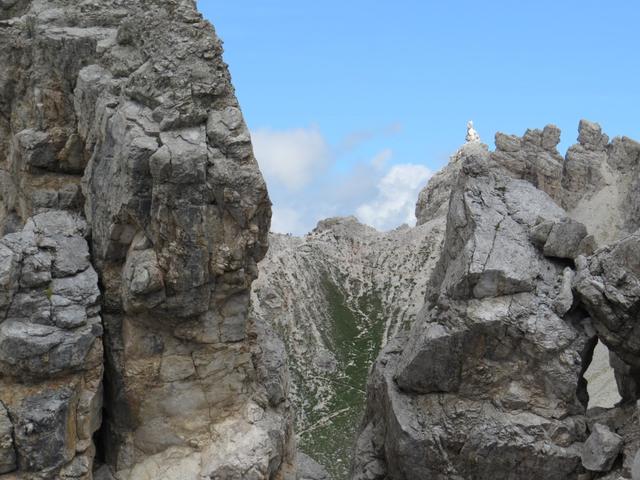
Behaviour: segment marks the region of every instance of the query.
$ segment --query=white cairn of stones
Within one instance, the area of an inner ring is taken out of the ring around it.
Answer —
[[[480,136],[474,128],[473,125],[473,121],[468,121],[467,124],[467,131],[465,139],[467,143],[477,143],[481,142]]]

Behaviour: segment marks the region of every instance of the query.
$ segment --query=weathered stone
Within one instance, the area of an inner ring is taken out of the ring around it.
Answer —
[[[596,123],[585,120],[581,120],[579,124],[579,133],[578,140],[579,144],[590,150],[601,150],[609,144],[609,139],[607,135],[602,133],[601,127]]]
[[[330,476],[324,468],[309,456],[302,452],[297,452],[297,475],[296,480],[330,480]]]
[[[561,192],[561,186],[563,159],[556,149],[560,139],[560,130],[553,125],[548,125],[542,130],[527,130],[522,138],[512,135],[497,133],[495,137],[496,150],[491,153],[491,158],[509,172],[513,177],[529,181],[535,186],[548,194],[559,203]]]
[[[277,446],[271,439],[268,431],[244,421],[237,421],[233,422],[225,422],[217,426],[215,432],[218,437],[218,441],[211,445],[203,455],[203,471],[211,478],[223,478],[231,480],[261,480],[265,478],[269,478],[270,462],[273,457],[278,456]]]
[[[13,437],[13,425],[4,406],[0,402],[0,474],[8,473],[16,469],[16,456]]]
[[[613,369],[618,392],[623,401],[628,402],[636,401],[640,396],[640,369],[627,364],[613,351],[609,351],[609,359],[611,368]]]
[[[560,289],[558,294],[554,299],[552,307],[556,314],[562,317],[567,314],[573,305],[574,301],[572,290],[573,281],[575,277],[575,272],[570,268],[568,267],[564,269]]]
[[[400,389],[420,393],[445,392],[454,392],[458,390],[461,380],[462,356],[464,337],[464,332],[450,331],[438,323],[429,323],[413,335],[408,345],[405,349],[398,368],[398,372],[395,379]]]
[[[582,463],[585,468],[592,471],[607,472],[611,469],[613,463],[620,452],[623,444],[623,438],[610,430],[607,426],[599,424],[595,424],[592,429],[591,433],[584,445],[581,453]]]
[[[425,188],[421,190],[416,204],[415,213],[417,221],[417,226],[422,225],[438,218],[446,217],[448,211],[449,199],[452,187],[455,183],[460,168],[463,155],[459,149],[449,160],[449,163],[442,169],[434,174],[429,181]],[[486,149],[487,147],[477,143],[476,146]]]
[[[75,450],[74,413],[71,409],[72,403],[69,398],[73,395],[69,390],[63,390],[27,397],[20,406],[19,419],[15,424],[15,443],[19,454],[19,467],[25,472],[35,472],[52,468],[61,467],[74,458]]]
[[[530,229],[530,238],[533,243],[539,247],[543,248],[555,223],[554,221],[550,220],[545,220],[540,218],[536,224]]]
[[[550,197],[528,183],[518,179],[481,149],[469,149],[465,144],[459,178],[452,191],[443,250],[430,281],[425,307],[408,335],[401,335],[389,343],[374,365],[368,387],[368,406],[356,452],[353,479],[410,478],[465,479],[576,479],[580,472],[580,448],[586,438],[584,380],[580,379],[595,344],[592,330],[582,323],[583,314],[574,315],[571,288],[572,271],[560,261],[543,256],[531,241],[531,229],[542,222],[557,223],[566,216]]]
[[[102,466],[97,469],[97,470],[93,472],[93,476],[94,480],[115,480],[111,471],[107,465],[102,465]]]
[[[640,325],[638,321],[638,312],[640,308],[640,231],[599,250],[592,256],[580,262],[574,285],[576,292],[590,314],[601,339],[622,360],[632,367],[640,368]]]
[[[522,181],[510,181],[508,177],[491,175],[488,152],[478,149],[471,152],[466,145],[463,150],[467,156],[466,170],[461,176],[468,185],[466,189],[456,188],[452,194],[449,211],[447,230],[449,234],[450,250],[454,256],[442,279],[443,290],[453,297],[465,297],[469,295],[479,298],[531,291],[537,274],[541,269],[541,260],[530,240],[528,230],[537,219],[537,212],[544,212],[550,220],[561,217],[561,210],[547,197],[542,196],[530,183]],[[517,214],[511,216],[508,212],[516,210]]]
[[[46,132],[36,131],[32,129],[28,129],[18,133],[15,138],[17,142],[17,150],[23,159],[25,166],[48,169],[52,169],[55,164],[55,157],[56,155],[55,148],[50,141],[49,136]]]
[[[544,244],[543,251],[546,256],[562,258],[573,259],[582,253],[580,250],[583,241],[587,235],[587,231],[584,225],[569,218],[564,218],[559,221],[553,223],[548,236]]]
[[[260,382],[265,389],[269,403],[276,408],[289,399],[289,373],[286,362],[287,358],[285,344],[275,333],[270,325],[252,315],[249,332],[249,336],[255,347],[252,353]]]
[[[635,455],[633,461],[631,473],[632,473],[632,480],[640,480],[640,449]]]
[[[546,256],[559,258],[574,259],[579,255],[592,253],[595,247],[594,241],[593,237],[587,234],[586,227],[581,223],[566,217],[555,221],[550,220],[538,219],[538,223],[530,229],[530,237],[532,242],[542,249]]]
[[[251,471],[254,462],[263,478],[274,478],[292,467],[292,434],[286,384],[281,352],[248,333],[249,289],[257,274],[256,263],[266,254],[271,205],[222,56],[221,43],[192,0],[143,3],[97,2],[82,6],[62,0],[31,2],[19,0],[1,4],[0,45],[0,231],[10,233],[0,241],[0,394],[15,427],[18,475],[31,475],[38,480],[90,480],[93,468],[93,433],[102,426],[100,455],[119,479],[172,477],[207,476],[201,456],[215,441],[215,426],[248,422],[248,405],[261,405],[262,418],[251,418],[252,435],[242,439],[246,453],[237,463],[238,472]],[[43,419],[33,432],[21,428],[29,420],[25,402]],[[103,359],[106,367],[104,395],[105,425],[101,425]],[[252,360],[270,356],[269,367],[254,365]]]
[[[52,211],[29,218],[21,232],[8,235],[0,240],[5,251],[10,250],[7,291],[12,293],[12,301],[0,326],[0,402],[6,406],[13,425],[13,445],[19,473],[30,472],[38,478],[87,479],[91,475],[92,453],[92,436],[100,426],[102,359],[102,327],[99,315],[97,274],[87,262],[88,249],[84,234],[87,226],[77,216],[64,212]],[[23,269],[12,272],[14,260],[22,263]],[[57,263],[61,251],[69,259]],[[100,399],[86,403],[82,398]],[[68,246],[75,247],[74,257]]]

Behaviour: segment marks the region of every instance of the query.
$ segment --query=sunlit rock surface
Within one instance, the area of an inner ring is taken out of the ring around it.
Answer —
[[[637,177],[640,166],[636,141],[619,137],[610,142],[597,124],[581,121],[578,142],[563,159],[555,149],[561,134],[555,126],[529,131],[522,137],[497,134],[495,152],[480,145],[464,145],[422,192],[416,210],[419,224],[441,210],[448,212],[444,246],[436,268],[431,270],[424,307],[409,334],[400,332],[381,352],[368,379],[367,407],[356,445],[352,471],[353,479],[540,479],[629,478],[640,440],[636,408],[637,362],[635,324],[637,320],[635,257],[638,202]],[[618,386],[617,393],[605,347],[598,346],[595,366],[591,362],[598,339],[609,347]],[[589,400],[588,391],[595,392],[598,398]],[[612,409],[621,396],[625,403]]]
[[[0,3],[0,224],[4,237],[0,242],[1,277],[0,364],[0,472],[27,479],[92,478],[93,461],[106,463],[99,474],[134,480],[223,478],[262,479],[283,477],[295,467],[284,354],[266,325],[248,319],[250,287],[257,274],[256,264],[267,252],[270,204],[214,29],[202,18],[192,0],[134,1],[19,0]]]

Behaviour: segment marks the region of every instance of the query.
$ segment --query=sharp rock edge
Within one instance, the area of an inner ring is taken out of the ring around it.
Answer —
[[[637,446],[635,409],[630,402],[617,409],[589,409],[585,374],[598,338],[609,347],[622,399],[636,400],[635,344],[635,280],[614,293],[619,302],[613,315],[604,290],[592,287],[606,267],[611,288],[634,273],[636,240],[633,232],[640,228],[640,144],[625,137],[609,140],[596,123],[580,121],[578,142],[563,157],[557,150],[561,132],[553,125],[527,131],[522,137],[497,133],[495,152],[478,142],[464,145],[422,191],[416,206],[417,226],[379,233],[351,218],[326,219],[304,238],[272,234],[270,251],[259,265],[260,275],[252,290],[252,315],[274,326],[285,341],[292,378],[292,401],[297,408],[297,426],[302,448],[322,462],[337,478],[374,479],[592,478],[586,447],[604,437],[592,434],[599,422],[624,439],[624,446],[601,461],[611,469],[611,478],[628,477]],[[351,452],[343,448],[359,431],[350,473]],[[625,328],[621,333],[618,323],[607,328],[606,319],[623,317]],[[348,395],[366,386],[366,404],[361,424],[363,394]],[[367,378],[369,362],[382,349]],[[346,322],[354,327],[348,333],[342,328]]]
[[[93,479],[156,480],[292,478],[295,459],[283,348],[267,326],[248,319],[250,287],[257,274],[256,264],[267,252],[270,204],[214,29],[198,12],[192,0],[84,1],[5,0],[0,2],[0,222],[3,237],[0,244],[0,477],[10,479]]]

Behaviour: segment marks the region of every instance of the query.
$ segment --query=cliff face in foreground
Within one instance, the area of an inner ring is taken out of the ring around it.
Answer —
[[[639,363],[637,329],[640,295],[639,252],[637,211],[640,203],[637,187],[640,169],[639,144],[624,137],[609,141],[596,124],[582,121],[577,145],[570,148],[564,161],[556,150],[560,132],[553,126],[527,132],[523,138],[498,134],[494,153],[478,143],[465,144],[442,174],[436,175],[420,198],[416,212],[420,223],[439,210],[448,212],[441,257],[430,274],[424,306],[409,333],[402,332],[387,344],[373,366],[367,389],[367,406],[354,457],[351,477],[358,480],[459,479],[553,479],[630,478],[640,441],[636,408]],[[612,409],[590,408],[585,375],[598,339],[609,347],[623,404]]]
[[[234,479],[281,478],[292,459],[286,377],[281,347],[265,326],[248,320],[250,286],[257,274],[256,264],[266,253],[270,204],[213,27],[199,15],[192,0],[132,1],[13,0],[0,2],[0,223],[4,237],[0,241],[0,478],[36,479],[91,479],[95,463],[106,463],[99,475],[134,480],[223,478]]]
[[[640,145],[627,138],[608,139],[594,123],[581,121],[578,142],[563,159],[556,150],[560,131],[551,126],[518,137],[498,134],[494,153],[479,143],[467,143],[425,189],[417,206],[418,226],[381,234],[350,219],[328,219],[304,239],[276,236],[266,258],[271,207],[215,33],[197,12],[193,0],[86,1],[58,0],[1,0],[0,5],[0,405],[0,477],[4,480],[116,480],[292,479],[295,474],[288,369],[290,363],[301,445],[342,477],[367,386],[367,400],[351,473],[354,479],[595,479],[640,478],[639,431],[635,402],[640,395],[640,264]],[[585,374],[598,340],[608,346],[623,404],[612,409],[590,409]],[[301,478],[327,478],[321,467],[300,454]],[[262,257],[262,277],[250,292]],[[367,369],[381,347],[367,380]]]

